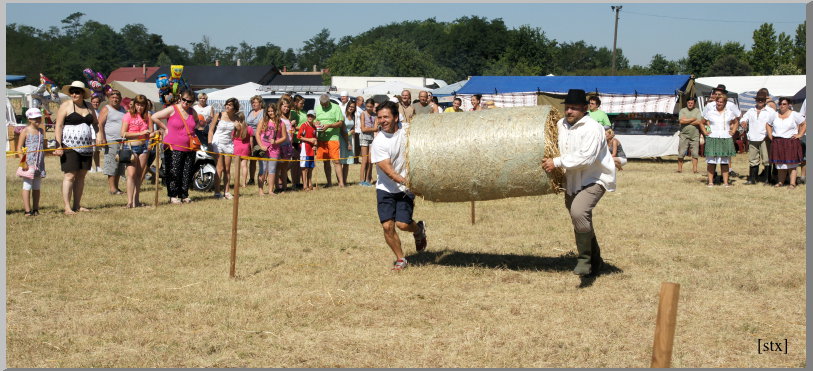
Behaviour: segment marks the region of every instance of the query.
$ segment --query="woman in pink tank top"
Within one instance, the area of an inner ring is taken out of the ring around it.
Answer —
[[[172,204],[188,203],[192,202],[187,193],[192,180],[193,174],[192,170],[196,153],[188,149],[190,137],[195,135],[194,130],[206,124],[198,121],[197,113],[191,108],[195,101],[195,96],[191,91],[185,90],[180,93],[180,99],[179,103],[171,105],[153,115],[153,120],[162,123],[167,129],[164,142],[167,146],[164,156],[165,165],[167,170],[165,176],[168,195]],[[161,119],[168,119],[163,123]]]

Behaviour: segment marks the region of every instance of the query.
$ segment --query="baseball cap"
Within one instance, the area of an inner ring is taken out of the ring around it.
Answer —
[[[33,108],[29,108],[26,112],[26,116],[28,119],[32,119],[42,117],[42,113],[40,109],[39,108],[31,107]]]
[[[348,92],[346,91],[341,91],[340,96],[342,97],[346,97],[348,96]]]
[[[307,112],[307,116],[314,116],[315,118],[315,112],[314,110],[310,110],[308,111]]]

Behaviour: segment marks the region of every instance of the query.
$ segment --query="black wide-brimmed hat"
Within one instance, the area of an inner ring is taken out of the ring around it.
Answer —
[[[585,105],[587,104],[586,95],[585,91],[581,89],[570,89],[565,97],[564,104],[576,104]]]
[[[726,86],[722,84],[718,84],[718,85],[716,88],[712,89],[712,92],[718,91],[718,90],[723,92],[724,94],[728,94],[728,91],[726,90]]]

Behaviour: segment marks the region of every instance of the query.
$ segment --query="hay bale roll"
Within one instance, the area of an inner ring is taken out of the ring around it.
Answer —
[[[542,158],[559,156],[556,123],[560,117],[559,112],[549,106],[503,108],[469,112],[417,115],[408,127],[406,151],[407,185],[411,191],[431,201],[446,202],[479,201],[505,198],[558,193],[561,188],[564,177],[560,169],[550,174],[546,173],[541,166]]]

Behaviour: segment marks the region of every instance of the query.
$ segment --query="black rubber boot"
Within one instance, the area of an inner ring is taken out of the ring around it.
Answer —
[[[581,276],[588,276],[591,272],[591,259],[593,255],[592,242],[594,238],[594,233],[590,232],[584,233],[574,232],[575,236],[576,245],[578,253],[577,258],[577,264],[573,272],[575,274]]]
[[[745,183],[747,185],[751,185],[756,184],[756,179],[758,172],[758,166],[751,166],[750,169],[748,179]]]

